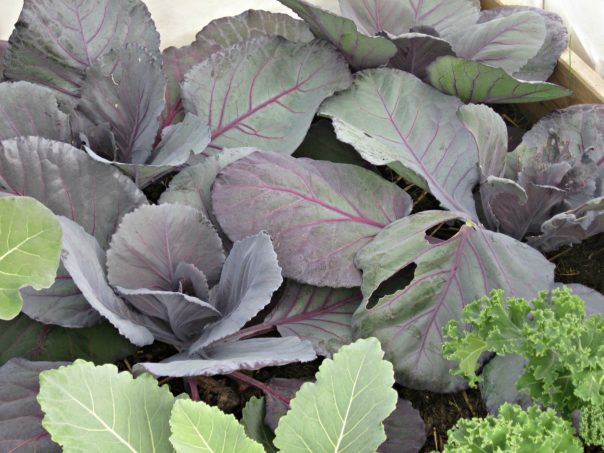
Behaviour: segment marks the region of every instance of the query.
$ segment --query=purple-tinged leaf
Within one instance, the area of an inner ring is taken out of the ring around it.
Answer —
[[[450,56],[446,56],[438,59],[428,67],[427,71],[431,85],[444,93],[457,96],[464,102],[485,103],[525,103],[538,102],[555,99],[571,95],[572,91],[551,83],[524,81],[513,77],[506,73],[503,69],[490,66],[484,64]]]
[[[412,5],[400,0],[339,0],[340,9],[343,16],[353,21],[356,25],[359,31],[369,36],[373,36],[383,32],[394,36],[402,35],[408,32],[415,24],[413,14],[411,9]]]
[[[282,296],[275,308],[264,320],[263,325],[275,326],[282,336],[296,336],[311,342],[317,354],[330,357],[334,353],[342,346],[352,341],[352,315],[359,305],[362,299],[362,294],[356,288],[346,289],[322,288],[290,282],[288,283]]]
[[[397,46],[397,54],[390,60],[389,67],[396,68],[411,73],[420,79],[425,80],[427,76],[427,67],[439,57],[449,55],[454,55],[451,45],[446,41],[436,36],[418,32],[412,32],[391,38],[393,43]]]
[[[220,316],[220,312],[211,305],[193,296],[177,292],[151,290],[145,289],[130,289],[115,287],[120,293],[136,311],[144,316],[138,321],[151,332],[156,340],[176,346],[180,349],[188,347],[200,336],[207,324]]]
[[[503,175],[508,148],[508,135],[506,125],[500,115],[487,106],[481,105],[465,105],[460,108],[458,112],[458,116],[464,125],[471,133],[477,145],[481,178],[481,183],[484,183],[489,176],[500,177]]]
[[[528,210],[524,209],[528,201],[528,195],[525,189],[513,180],[494,176],[490,176],[480,186],[480,196],[484,223],[493,231],[514,231],[516,221],[525,222],[524,215]]]
[[[0,84],[0,140],[24,136],[36,136],[59,141],[71,142],[71,135],[69,117],[59,109],[58,103],[54,92],[47,88],[27,82],[6,82]]]
[[[529,60],[536,56],[545,40],[546,34],[545,20],[538,13],[531,11],[521,11],[510,15],[499,17],[485,23],[479,23],[466,27],[461,28],[449,37],[453,49],[458,57],[471,60],[502,69],[510,75],[518,71],[527,64]]]
[[[59,217],[63,230],[63,264],[69,272],[75,283],[89,304],[114,325],[119,331],[124,336],[137,346],[142,346],[152,343],[154,339],[153,335],[143,324],[139,315],[135,315],[126,305],[124,301],[118,298],[106,281],[104,266],[105,258],[105,253],[100,247],[95,238],[86,233],[84,229],[74,222],[64,217]]]
[[[97,126],[107,124],[115,138],[116,149],[98,149],[92,144],[93,152],[109,160],[126,163],[139,164],[149,163],[153,146],[160,123],[160,115],[164,108],[164,92],[165,80],[161,67],[161,61],[145,49],[135,45],[112,51],[96,62],[87,71],[81,90],[82,98],[77,108],[88,121]]]
[[[68,364],[64,362],[31,362],[20,358],[11,360],[0,368],[0,451],[12,453],[37,452],[53,453],[62,451],[60,446],[53,442],[41,423],[44,415],[36,398],[39,391],[39,374],[43,371],[56,368]]]
[[[394,412],[389,415],[384,422],[384,426],[387,438],[385,442],[378,448],[377,453],[418,453],[426,442],[425,424],[419,412],[413,408],[411,402],[399,398]]]
[[[203,301],[210,301],[210,293],[209,286],[206,275],[192,264],[180,262],[176,267],[175,274],[174,273],[175,279],[178,284],[177,288],[178,292],[189,294],[190,293],[194,294]]]
[[[351,66],[356,69],[373,68],[387,63],[396,52],[396,47],[387,39],[381,36],[371,37],[359,32],[354,22],[348,18],[342,17],[311,4],[304,0],[278,0],[292,10],[307,23],[316,37],[327,41],[334,45],[344,56]]]
[[[0,145],[0,190],[15,195],[29,196],[37,199],[56,214],[68,217],[82,226],[86,232],[95,236],[101,247],[105,248],[123,215],[146,202],[146,198],[130,180],[111,167],[95,162],[79,150],[67,144],[34,137],[4,140]],[[60,266],[57,280],[51,288],[39,292],[29,289],[23,290],[25,313],[42,321],[67,327],[78,327],[94,325],[100,318],[82,296],[64,267]]]
[[[112,240],[107,256],[108,279],[112,286],[130,289],[145,288],[149,290],[179,291],[179,281],[176,277],[177,266],[181,263],[191,264],[204,273],[211,285],[218,281],[225,257],[220,239],[212,225],[200,212],[188,207],[166,204],[156,206],[144,206],[125,216]]]
[[[212,290],[212,303],[223,316],[213,324],[207,326],[202,334],[191,347],[191,351],[196,352],[238,331],[270,302],[273,294],[281,285],[282,281],[281,270],[270,238],[265,232],[236,242],[224,264],[218,287]]]
[[[321,102],[335,92],[350,87],[351,76],[344,60],[329,44],[318,40],[308,43],[292,43],[280,37],[260,37],[215,53],[187,73],[182,88],[182,94],[185,110],[194,113],[209,123],[212,133],[211,148],[253,147],[292,154],[302,141]]]
[[[520,80],[540,81],[544,81],[548,79],[552,73],[562,52],[568,47],[568,32],[561,18],[556,14],[540,8],[534,8],[522,6],[507,6],[504,7],[481,11],[478,23],[488,22],[494,19],[508,16],[517,12],[528,11],[538,13],[544,19],[546,27],[546,35],[542,46],[536,55],[524,66],[512,75]]]
[[[598,234],[604,232],[604,197],[595,198],[574,209],[558,214],[546,221],[541,226],[541,234],[534,236],[528,238],[528,243],[534,247],[546,252],[556,250],[562,246],[580,243],[582,241]]]
[[[554,266],[538,252],[529,246],[504,235],[492,232],[475,225],[464,214],[438,211],[425,211],[392,223],[356,255],[356,264],[363,272],[363,290],[364,301],[353,317],[353,325],[356,337],[376,336],[381,340],[387,359],[393,362],[398,382],[411,388],[442,392],[455,391],[468,385],[465,381],[448,373],[452,364],[442,357],[443,327],[450,320],[461,320],[464,306],[488,293],[492,289],[501,288],[517,297],[533,298],[542,288],[549,288],[553,281]],[[379,287],[401,271],[414,268],[414,277],[408,285],[380,298],[374,306],[372,300]],[[428,235],[429,230],[439,225],[454,220],[466,220],[466,224],[450,239],[442,240]]]
[[[357,74],[352,88],[324,103],[320,113],[333,119],[335,129],[339,139],[354,146],[367,161],[377,165],[387,164],[404,177],[430,191],[446,208],[466,212],[471,216],[476,217],[472,189],[479,182],[478,155],[475,141],[456,115],[458,109],[462,104],[458,99],[441,94],[412,75],[393,69],[366,70]]]
[[[145,4],[139,0],[83,0],[79,2],[68,2],[52,0],[25,0],[22,12],[10,39],[10,46],[6,55],[4,73],[7,79],[25,80],[50,87],[72,96],[77,96],[86,70],[113,49],[120,49],[131,43],[137,43],[158,54],[159,37]]]
[[[22,314],[10,322],[0,322],[0,366],[11,358],[20,357],[35,361],[70,361],[80,358],[100,364],[116,361],[134,353],[136,349],[130,342],[123,337],[108,323],[104,323],[88,328],[72,329],[39,323]]]
[[[191,207],[200,211],[205,214],[207,218],[211,220],[214,225],[218,224],[215,218],[212,207],[211,198],[211,188],[217,176],[225,167],[239,159],[248,155],[257,150],[253,148],[240,148],[238,149],[225,149],[213,155],[202,154],[195,159],[197,163],[183,170],[172,179],[168,188],[162,195],[160,199],[160,203],[176,203]]]
[[[490,360],[488,364],[484,367],[482,374],[482,378],[479,385],[482,398],[489,413],[495,415],[499,413],[500,406],[505,403],[517,404],[526,409],[532,402],[530,395],[525,391],[519,391],[516,385],[517,381],[524,373],[524,368],[526,361],[523,357],[515,354],[509,354],[504,356],[497,356]]]
[[[422,26],[426,26],[434,28],[441,36],[448,40],[448,36],[461,28],[465,28],[475,24],[479,17],[480,5],[479,0],[406,0],[410,7],[412,13],[413,27]]]
[[[203,357],[181,353],[159,363],[139,363],[134,366],[135,374],[146,371],[156,376],[184,377],[189,376],[227,374],[240,370],[254,370],[269,366],[275,366],[298,362],[305,362],[314,360],[316,356],[310,343],[293,337],[286,338],[257,338],[215,345],[203,350]]]
[[[192,155],[197,155],[204,151],[210,143],[211,139],[211,132],[208,125],[192,114],[187,114],[182,122],[177,124],[166,127],[162,132],[162,139],[154,151],[151,157],[150,164],[156,166],[166,166],[175,167],[186,163]]]
[[[285,277],[317,286],[350,287],[360,286],[361,276],[353,261],[354,254],[389,223],[410,213],[412,200],[403,190],[370,171],[351,165],[300,159],[271,152],[257,152],[228,166],[219,176],[214,185],[212,198],[214,210],[222,228],[232,241],[266,230],[271,236]]]
[[[179,48],[171,47],[164,50],[163,55],[163,65],[167,80],[166,100],[167,108],[162,118],[162,125],[166,126],[180,119],[182,115],[182,102],[180,96],[180,85],[186,74],[192,67],[206,59],[213,53],[244,41],[262,36],[280,36],[292,42],[310,42],[314,38],[306,24],[287,15],[257,10],[248,10],[237,16],[221,18],[211,22],[198,33],[195,40],[190,45]]]
[[[273,431],[277,428],[280,418],[286,414],[289,409],[289,405],[285,404],[283,400],[279,399],[272,395],[267,393],[266,396],[266,409],[265,422]],[[296,393],[306,381],[301,379],[273,378],[268,381],[268,386],[272,389],[279,395],[285,397],[288,401],[294,398]]]

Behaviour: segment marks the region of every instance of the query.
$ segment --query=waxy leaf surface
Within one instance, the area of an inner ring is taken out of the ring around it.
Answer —
[[[54,282],[59,264],[61,245],[61,228],[54,214],[49,209],[33,198],[25,197],[1,196],[0,202],[0,320],[9,320],[14,318],[20,313],[23,302],[20,289],[24,287],[32,287],[39,290],[50,287]]]
[[[215,53],[187,73],[182,88],[182,93],[185,110],[195,114],[209,123],[212,134],[211,148],[223,148],[252,147],[292,154],[302,141],[321,102],[336,91],[346,89],[350,84],[350,73],[345,62],[331,46],[324,42],[316,40],[310,43],[292,43],[280,37],[260,37]]]
[[[458,99],[441,94],[412,75],[394,69],[378,69],[357,73],[352,89],[331,98],[322,105],[321,114],[332,118],[339,139],[354,146],[365,159],[376,165],[389,164],[393,169],[430,192],[447,208],[467,213],[472,216],[476,216],[471,190],[478,183],[478,155],[476,143],[456,115],[458,109],[462,104]]]
[[[26,80],[42,85],[48,86],[68,95],[77,96],[86,69],[112,50],[122,48],[131,43],[136,43],[159,54],[159,37],[146,6],[141,0],[125,0],[118,2],[111,0],[85,0],[78,2],[62,2],[54,0],[25,0],[22,12],[10,39],[10,46],[5,59],[5,76],[9,79]]]
[[[396,47],[386,38],[379,36],[371,37],[359,32],[354,21],[317,7],[303,0],[278,0],[283,4],[291,9],[308,24],[311,30],[317,38],[325,40],[331,43],[341,52],[352,67],[356,69],[372,68],[387,63],[396,52]]]
[[[539,102],[568,96],[573,93],[565,88],[551,83],[523,81],[515,78],[506,73],[503,69],[490,66],[484,64],[450,56],[443,56],[430,65],[427,70],[430,83],[441,92],[459,97],[463,102],[486,103],[496,104],[501,103],[524,103]]]
[[[14,452],[19,453],[30,452],[59,453],[61,450],[60,446],[53,442],[40,423],[44,415],[36,399],[39,389],[39,373],[66,364],[59,362],[30,362],[24,359],[19,358],[11,360],[0,368],[0,449],[4,452]]]
[[[352,338],[352,315],[359,305],[362,299],[361,293],[355,288],[349,289],[322,288],[306,285],[302,285],[289,281],[284,292],[276,307],[265,319],[263,324],[274,326],[282,336],[293,336],[311,341],[318,355],[330,356],[342,346],[351,342]]]
[[[115,452],[168,452],[173,450],[169,440],[170,432],[169,419],[174,399],[167,386],[160,387],[155,379],[147,374],[134,379],[128,371],[118,373],[117,367],[113,365],[96,366],[91,363],[77,359],[73,364],[44,372],[40,376],[40,390],[38,401],[44,412],[43,427],[50,433],[53,440],[58,443],[67,451],[107,452],[108,447]]]
[[[442,357],[443,327],[451,319],[460,320],[465,305],[489,293],[491,289],[502,288],[511,295],[522,297],[533,297],[541,290],[550,286],[553,281],[553,265],[534,249],[505,235],[485,230],[468,222],[451,239],[441,240],[429,235],[429,231],[440,224],[467,217],[456,213],[437,211],[424,211],[393,223],[357,254],[356,263],[363,272],[362,290],[365,300],[353,317],[353,326],[358,337],[375,336],[382,341],[388,359],[393,362],[397,376],[397,381],[412,388],[441,392],[450,392],[466,387],[466,382],[448,373],[453,364]],[[408,285],[380,298],[375,305],[370,300],[378,288],[402,270],[414,267],[414,277]]]
[[[230,165],[220,174],[213,188],[213,208],[222,228],[232,241],[266,230],[271,237],[285,276],[302,282],[319,286],[344,287],[360,286],[361,277],[353,262],[354,254],[387,224],[410,213],[412,200],[403,190],[372,172],[356,166],[294,158],[275,153],[257,152]]]
[[[335,451],[345,453],[375,451],[386,439],[383,422],[395,408],[398,394],[392,389],[393,382],[392,365],[383,359],[383,353],[377,340],[372,338],[360,340],[350,345],[345,346],[331,359],[327,359],[322,363],[316,376],[316,383],[307,383],[302,386],[290,404],[290,410],[280,421],[276,431],[275,446],[282,451]]]

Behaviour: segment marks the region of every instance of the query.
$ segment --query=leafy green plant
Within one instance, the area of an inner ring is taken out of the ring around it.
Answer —
[[[54,283],[59,263],[61,247],[61,228],[53,213],[41,203],[32,198],[26,197],[0,197],[0,319],[5,320],[13,319],[20,313],[23,302],[19,290],[24,287],[31,286],[37,289],[47,288]]]
[[[603,419],[594,415],[604,402],[604,317],[596,313],[586,318],[583,300],[566,288],[559,288],[550,293],[543,291],[532,301],[520,298],[505,298],[502,290],[493,291],[490,296],[469,304],[464,310],[464,322],[472,327],[470,331],[463,330],[461,323],[452,320],[444,329],[449,339],[443,346],[444,356],[460,363],[455,373],[466,377],[474,387],[479,380],[476,371],[484,352],[493,352],[500,355],[515,354],[522,356],[526,361],[523,373],[516,383],[518,389],[526,390],[533,400],[554,408],[569,419],[576,409],[583,413],[580,431],[590,442],[596,440],[602,445]]]
[[[574,430],[571,423],[557,416],[555,412],[551,409],[544,411],[535,406],[530,406],[526,412],[518,406],[505,403],[502,407],[498,416],[494,417],[490,415],[485,418],[461,419],[448,433],[448,441],[443,450],[444,453],[463,452],[512,452],[517,453],[524,452],[553,453],[578,453],[583,451],[580,442],[574,435]]]
[[[42,425],[66,451],[110,451],[121,452],[172,451],[170,445],[178,452],[220,451],[229,452],[253,452],[276,451],[272,443],[273,435],[263,422],[264,408],[261,400],[254,399],[245,407],[242,427],[234,417],[204,403],[174,398],[166,387],[158,387],[156,381],[146,374],[134,380],[128,372],[119,373],[113,365],[98,366],[79,360],[73,364],[41,372],[38,400],[45,415]],[[392,365],[385,360],[378,340],[370,337],[344,347],[330,359],[324,361],[316,376],[316,382],[304,384],[290,403],[291,409],[280,421],[275,433],[274,445],[282,451],[374,452],[386,439],[384,421],[395,409],[398,394],[391,388],[394,382]]]

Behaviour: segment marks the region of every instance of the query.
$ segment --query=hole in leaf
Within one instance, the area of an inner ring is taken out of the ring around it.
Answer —
[[[374,291],[369,300],[367,305],[367,309],[371,309],[375,307],[380,299],[385,296],[393,294],[396,292],[405,288],[409,285],[414,278],[415,270],[417,266],[414,262],[400,270],[388,279],[381,283],[378,288]]]
[[[439,224],[432,228],[427,230],[425,236],[426,240],[431,243],[436,243],[448,240],[455,236],[459,231],[461,227],[466,223],[460,220],[454,220],[452,221],[446,222]]]

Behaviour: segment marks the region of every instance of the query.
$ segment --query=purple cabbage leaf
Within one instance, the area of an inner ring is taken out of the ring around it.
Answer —
[[[524,103],[539,102],[568,96],[573,93],[567,89],[551,83],[536,81],[528,81],[518,80],[506,73],[503,69],[451,56],[443,56],[434,61],[427,69],[428,77],[432,86],[446,94],[457,96],[464,102],[487,103],[495,104],[500,103]]]
[[[39,391],[39,374],[43,371],[57,368],[68,363],[64,362],[30,362],[24,359],[18,358],[9,361],[0,368],[0,450],[4,452],[41,451],[51,453],[57,453],[62,451],[60,446],[52,441],[50,435],[42,426],[42,421],[44,414],[36,398]]]
[[[181,352],[161,363],[142,363],[136,369],[174,376],[227,373],[233,371],[314,359],[316,355],[310,342],[292,338],[257,338],[239,341],[227,341],[270,302],[273,294],[282,284],[281,272],[270,238],[263,233],[236,242],[226,260],[218,234],[199,211],[180,205],[163,204],[158,206],[144,206],[125,216],[113,238],[106,258],[95,239],[75,223],[64,217],[60,218],[64,235],[64,263],[88,302],[134,344],[141,346],[159,340],[174,346]]]
[[[167,81],[166,94],[166,109],[162,117],[162,122],[167,125],[181,119],[183,115],[183,110],[181,94],[181,85],[187,72],[196,65],[208,58],[211,54],[247,40],[262,36],[280,36],[292,42],[311,42],[314,37],[305,23],[288,15],[275,13],[259,10],[248,10],[236,16],[217,19],[205,26],[196,36],[195,40],[189,45],[178,48],[170,47],[163,51],[163,64]]]
[[[358,31],[357,26],[353,20],[335,14],[315,6],[304,0],[278,0],[284,5],[288,7],[306,22],[315,36],[329,42],[338,49],[354,69],[362,69],[380,66],[387,63],[396,52],[396,46],[386,38],[379,36],[369,36]]]
[[[388,224],[410,213],[412,200],[403,190],[372,172],[356,166],[293,157],[270,152],[256,152],[231,164],[220,173],[213,187],[212,194],[213,209],[223,231],[234,241],[265,230],[271,235],[285,277],[316,286],[343,287],[360,286],[361,276],[353,261],[354,254]]]
[[[58,2],[51,0],[25,0],[21,14],[9,41],[9,47],[4,59],[4,76],[10,80],[25,80],[54,89],[69,96],[78,97],[85,75],[85,71],[114,49],[122,48],[131,43],[138,43],[159,57],[159,36],[145,4],[139,0],[126,0],[118,2],[110,0],[87,0],[79,2]]]
[[[364,159],[375,165],[388,165],[403,177],[433,194],[445,208],[468,213],[471,217],[476,217],[475,204],[471,191],[479,180],[477,145],[469,132],[457,117],[457,110],[463,104],[457,99],[440,93],[410,74],[395,69],[376,69],[357,73],[352,88],[326,101],[321,108],[320,114],[331,118],[339,139],[354,146]]]
[[[329,41],[341,51],[355,70],[374,68],[385,65],[410,72],[447,94],[458,96],[465,101],[499,103],[518,102],[531,102],[567,96],[569,91],[552,84],[532,83],[545,81],[552,73],[558,59],[568,44],[568,35],[561,19],[555,14],[528,7],[506,7],[481,12],[478,0],[375,0],[370,2],[363,0],[339,0],[342,17],[313,6],[302,0],[281,0],[306,22],[315,36]],[[396,45],[394,53],[386,44]]]
[[[278,36],[264,36],[240,43],[215,53],[189,71],[186,75],[181,89],[185,111],[195,114],[211,125],[211,149],[252,147],[292,154],[302,141],[321,102],[335,92],[349,87],[351,82],[350,73],[343,58],[327,43],[317,40],[307,43],[295,43]]]
[[[554,250],[563,245],[573,244],[604,231],[604,126],[604,108],[598,105],[581,105],[557,111],[541,120],[524,136],[521,144],[512,152],[507,154],[503,163],[497,151],[498,172],[493,175],[488,175],[480,190],[485,222],[490,228],[502,232],[518,239],[527,239],[528,243],[544,251]],[[499,141],[506,140],[500,135]]]
[[[442,357],[442,328],[451,319],[461,320],[464,306],[496,288],[503,288],[519,297],[534,297],[540,289],[550,287],[554,280],[553,265],[536,250],[505,235],[489,231],[475,224],[465,214],[442,211],[424,211],[400,220],[388,226],[356,255],[356,264],[363,272],[363,302],[352,318],[355,337],[376,336],[382,343],[387,359],[393,361],[397,382],[411,388],[442,392],[456,391],[467,386],[466,381],[448,374],[453,365]],[[451,238],[443,240],[429,234],[436,226],[459,219],[466,222]],[[384,295],[382,289],[392,278],[404,271],[413,272],[413,277],[406,286],[395,288]]]
[[[110,239],[123,215],[146,202],[146,198],[129,179],[122,175],[117,170],[96,162],[79,150],[65,143],[52,141],[37,137],[21,137],[0,142],[0,191],[12,195],[34,197],[57,215],[66,217],[80,225],[89,234],[94,235],[101,249],[106,249]],[[101,319],[96,311],[92,309],[74,283],[63,262],[59,269],[55,284],[47,290],[37,291],[29,288],[22,291],[25,313],[36,320],[65,327],[84,327],[98,323]]]

